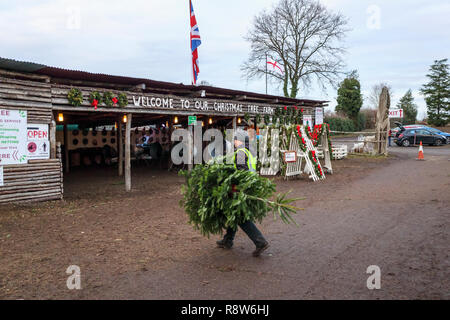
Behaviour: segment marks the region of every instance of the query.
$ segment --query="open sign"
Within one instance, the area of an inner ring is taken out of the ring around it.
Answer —
[[[49,129],[49,126],[46,124],[29,124],[27,128],[27,133],[28,143],[27,145],[28,159],[49,159],[50,157]]]

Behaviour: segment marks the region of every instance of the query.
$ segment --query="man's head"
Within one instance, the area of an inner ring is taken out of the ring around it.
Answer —
[[[248,133],[242,130],[238,130],[235,132],[234,139],[234,144],[236,148],[243,147],[245,146],[245,142],[248,141]]]

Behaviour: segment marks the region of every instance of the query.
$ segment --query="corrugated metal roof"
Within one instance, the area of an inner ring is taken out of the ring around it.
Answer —
[[[168,82],[158,81],[147,79],[85,72],[85,71],[63,69],[34,63],[14,60],[0,57],[0,68],[14,71],[31,73],[48,76],[52,77],[52,81],[56,82],[60,79],[79,81],[96,82],[113,84],[127,86],[133,86],[141,84],[146,84],[146,91],[157,90],[165,90],[170,91],[174,94],[178,93],[184,95],[190,92],[194,93],[202,90],[206,91],[208,96],[223,96],[222,98],[234,99],[238,96],[245,96],[247,100],[264,100],[267,102],[279,101],[277,104],[297,104],[320,105],[328,102],[322,101],[303,99],[296,99],[237,90],[228,89],[209,86],[197,86],[180,84]]]
[[[21,72],[26,72],[33,73],[45,67],[45,65],[33,63],[31,62],[18,61],[18,60],[2,58],[0,56],[0,68],[3,69]]]

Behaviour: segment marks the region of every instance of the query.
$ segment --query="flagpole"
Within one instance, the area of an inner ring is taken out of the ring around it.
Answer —
[[[267,82],[268,74],[267,75],[268,69],[267,71],[268,57],[266,52],[266,59],[265,70],[265,74],[266,78],[265,76],[266,86],[266,96],[268,93],[268,86]]]

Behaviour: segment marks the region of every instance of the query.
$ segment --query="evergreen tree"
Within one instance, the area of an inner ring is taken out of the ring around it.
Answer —
[[[359,112],[363,104],[363,100],[361,92],[361,88],[357,73],[356,71],[353,71],[341,82],[338,91],[336,111],[342,113],[346,115],[353,120],[356,121]]]
[[[416,121],[418,110],[417,111],[417,106],[414,102],[414,99],[412,95],[412,91],[409,89],[405,95],[401,98],[397,105],[397,108],[402,109],[403,109],[404,114],[403,123],[405,125],[410,124],[414,124]]]
[[[450,120],[450,80],[448,59],[441,60],[435,60],[434,64],[430,68],[430,73],[426,76],[431,80],[422,87],[421,91],[425,98],[427,106],[428,122],[431,124],[438,126],[445,126]]]

